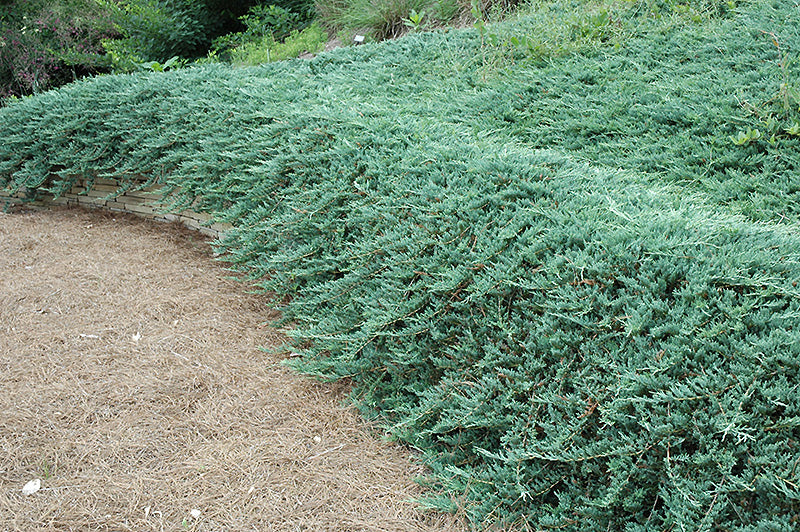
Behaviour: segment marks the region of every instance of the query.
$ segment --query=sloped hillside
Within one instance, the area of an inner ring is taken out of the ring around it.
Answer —
[[[299,370],[327,379],[350,378],[355,384],[354,399],[368,416],[377,416],[394,436],[422,450],[442,497],[428,502],[448,510],[459,500],[477,527],[497,522],[567,530],[793,530],[800,515],[800,357],[800,271],[797,66],[800,9],[782,1],[728,4],[697,17],[674,16],[678,6],[631,2],[573,31],[595,31],[591,45],[569,53],[537,53],[535,16],[476,30],[418,34],[390,43],[338,50],[311,59],[243,69],[211,65],[162,74],[102,77],[21,101],[0,111],[0,184],[43,194],[67,191],[77,176],[115,177],[125,183],[141,174],[173,191],[173,210],[189,204],[235,226],[218,245],[232,263],[281,297],[284,319],[294,323]],[[623,40],[605,35],[617,26],[630,29]]]

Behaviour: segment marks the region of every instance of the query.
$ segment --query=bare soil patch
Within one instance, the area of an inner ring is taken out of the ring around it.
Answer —
[[[385,441],[351,409],[342,405],[347,386],[314,383],[281,367],[279,356],[264,353],[259,346],[281,346],[282,334],[264,324],[275,317],[264,296],[248,293],[246,285],[227,279],[225,266],[215,261],[203,236],[176,226],[98,212],[61,210],[0,215],[0,531],[60,530],[257,531],[464,530],[455,518],[424,512],[410,500],[422,492],[411,479],[423,471],[409,459],[409,450]],[[23,485],[38,477],[42,489],[31,495],[22,494]]]

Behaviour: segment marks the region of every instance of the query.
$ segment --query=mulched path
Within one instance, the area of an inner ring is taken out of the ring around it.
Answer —
[[[58,530],[335,531],[399,531],[464,530],[456,518],[425,512],[409,501],[423,492],[412,479],[423,471],[410,457],[411,451],[386,441],[346,405],[347,384],[320,384],[291,373],[279,363],[283,355],[266,353],[261,346],[285,353],[283,335],[268,325],[275,316],[266,296],[252,293],[217,261],[204,237],[174,224],[159,224],[116,214],[70,209],[0,215],[0,531]],[[22,494],[23,486],[38,478],[42,487],[31,495]]]

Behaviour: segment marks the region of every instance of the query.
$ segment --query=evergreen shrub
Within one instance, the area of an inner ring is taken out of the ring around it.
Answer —
[[[399,439],[421,449],[438,494],[426,501],[439,508],[464,510],[478,527],[501,523],[538,530],[651,530],[788,531],[796,529],[800,514],[800,242],[792,177],[797,154],[792,136],[739,146],[728,137],[757,117],[741,101],[768,109],[782,79],[773,44],[759,40],[768,26],[791,52],[797,9],[761,3],[706,25],[658,24],[616,50],[519,65],[484,82],[480,78],[481,37],[474,31],[425,34],[379,45],[337,50],[312,59],[238,69],[214,64],[171,72],[101,77],[20,101],[0,110],[0,186],[39,194],[64,192],[78,176],[118,177],[125,189],[142,173],[170,190],[173,210],[189,204],[235,226],[218,244],[229,260],[283,303],[284,320],[292,323],[297,368],[323,379],[350,378],[355,401]]]

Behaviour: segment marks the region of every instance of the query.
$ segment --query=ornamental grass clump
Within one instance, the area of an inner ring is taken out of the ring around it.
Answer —
[[[354,400],[395,437],[421,450],[438,494],[426,502],[438,508],[464,511],[478,527],[497,523],[568,530],[794,530],[800,517],[800,240],[795,199],[796,140],[792,135],[737,144],[730,137],[767,111],[784,78],[794,74],[777,63],[774,43],[755,41],[768,23],[785,51],[795,50],[797,9],[760,3],[704,25],[653,22],[623,47],[542,62],[537,57],[489,78],[480,74],[484,44],[476,31],[421,34],[395,42],[322,54],[314,59],[244,69],[213,65],[171,72],[98,78],[12,104],[0,113],[0,186],[37,195],[63,193],[81,176],[118,178],[126,190],[143,174],[170,193],[165,209],[192,206],[234,226],[218,243],[227,260],[276,297],[294,337],[295,368],[323,379],[351,379]]]

